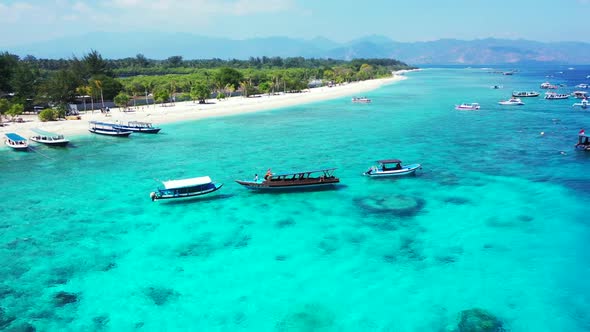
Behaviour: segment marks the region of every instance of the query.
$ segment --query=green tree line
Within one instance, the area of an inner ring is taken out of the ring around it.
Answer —
[[[77,102],[79,96],[89,96],[89,108],[101,107],[105,100],[114,100],[118,106],[132,105],[135,101],[152,99],[158,102],[169,102],[180,98],[203,102],[214,93],[221,99],[238,93],[246,97],[252,94],[300,91],[307,88],[310,82],[319,80],[335,84],[390,76],[393,70],[413,68],[395,59],[356,59],[349,61],[330,59],[307,59],[300,57],[285,58],[277,57],[252,57],[247,60],[230,60],[212,59],[186,60],[179,56],[172,56],[164,60],[149,59],[140,54],[133,58],[115,59],[104,59],[99,52],[92,50],[81,58],[73,57],[69,59],[38,59],[32,56],[21,57],[5,52],[0,54],[0,98],[9,99],[8,106],[0,107],[0,112],[17,104],[26,110],[37,104],[49,104],[64,109],[66,104]]]

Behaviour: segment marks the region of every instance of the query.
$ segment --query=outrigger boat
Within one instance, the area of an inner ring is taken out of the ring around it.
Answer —
[[[156,192],[151,192],[150,197],[153,201],[163,199],[185,198],[204,195],[217,191],[224,185],[222,184],[214,184],[209,176],[202,176],[204,177],[199,177],[176,180],[163,181],[164,189],[158,188]]]
[[[154,127],[153,127],[152,123],[147,122],[131,121],[130,121],[126,123],[128,124],[122,124],[118,123],[114,125],[113,124],[113,128],[120,129],[120,130],[136,132],[141,133],[155,134],[159,132],[162,128]]]
[[[539,92],[533,91],[515,91],[512,93],[512,97],[522,98],[523,97],[537,97],[541,94]]]
[[[581,107],[582,109],[586,109],[590,106],[588,101],[586,98],[579,103],[575,103],[571,106],[574,107]]]
[[[509,100],[505,101],[500,101],[499,104],[502,105],[512,105],[517,106],[524,105],[524,103],[518,98],[510,98]]]
[[[108,123],[95,121],[89,121],[89,131],[96,134],[106,135],[110,136],[127,137],[133,132],[129,130],[124,130],[117,128],[115,128],[116,124],[112,123]]]
[[[35,142],[44,144],[50,146],[66,146],[70,141],[63,136],[64,135],[49,132],[41,130],[42,129],[33,128],[30,130],[38,134],[31,137],[30,136],[30,140]]]
[[[5,136],[6,136],[5,143],[8,146],[18,151],[27,151],[28,149],[28,140],[25,138],[15,133],[6,133]]]
[[[372,102],[371,99],[370,99],[366,97],[353,97],[352,100],[353,103],[370,103]]]
[[[457,110],[478,110],[480,109],[480,105],[477,103],[469,103],[471,104],[465,103],[460,104],[462,105],[456,105],[455,108]]]
[[[336,168],[329,168],[320,170],[275,174],[269,169],[263,179],[259,179],[256,175],[253,181],[244,180],[236,180],[237,183],[249,189],[265,191],[266,190],[297,190],[320,187],[333,186],[341,181],[333,175]]]
[[[362,174],[371,177],[378,177],[401,176],[406,175],[415,174],[416,170],[421,169],[421,164],[402,165],[402,161],[398,159],[389,159],[385,160],[381,160],[377,161],[378,166],[374,166]]]

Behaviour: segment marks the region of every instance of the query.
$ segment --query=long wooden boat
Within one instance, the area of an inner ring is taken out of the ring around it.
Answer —
[[[380,177],[401,176],[406,175],[415,174],[416,170],[421,169],[421,164],[402,165],[402,161],[398,159],[389,159],[385,160],[381,160],[377,161],[378,166],[374,166],[370,168],[370,169],[363,173],[363,175],[371,177]]]
[[[125,124],[123,123],[114,124],[113,128],[140,133],[154,134],[158,133],[161,129],[162,128],[155,127],[151,124],[153,123],[145,122],[134,121],[130,121]]]
[[[150,198],[154,201],[164,199],[170,199],[187,198],[209,194],[218,190],[224,185],[222,184],[214,184],[209,176],[202,176],[204,177],[199,177],[176,180],[164,181],[162,183],[164,187],[163,189],[158,188],[155,192],[150,192]]]
[[[108,123],[95,121],[89,121],[89,131],[96,134],[111,136],[126,137],[130,135],[133,131],[119,129],[114,127],[116,124],[112,123]]]
[[[30,136],[30,140],[39,143],[44,144],[50,146],[66,146],[70,141],[63,136],[64,135],[49,132],[41,130],[42,129],[33,128],[30,130],[38,134],[31,137]]]
[[[262,191],[281,190],[294,190],[311,189],[321,187],[333,186],[341,181],[333,175],[336,168],[327,168],[318,170],[294,172],[290,173],[274,174],[269,170],[263,179],[258,179],[257,175],[253,181],[243,180],[236,180],[237,183],[249,189]]]
[[[28,149],[28,140],[25,138],[15,133],[6,133],[5,136],[5,144],[15,150],[20,151],[27,151]]]

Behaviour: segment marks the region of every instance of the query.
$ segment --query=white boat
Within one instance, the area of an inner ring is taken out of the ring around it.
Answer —
[[[15,150],[20,151],[27,151],[28,149],[28,140],[25,138],[15,133],[6,133],[5,136],[5,144]]]
[[[490,88],[494,89],[501,89],[504,87],[501,85],[495,85]]]
[[[460,105],[455,105],[455,109],[458,110],[478,110],[480,109],[480,105],[477,103],[463,103]]]
[[[573,93],[572,91],[572,96],[578,99],[587,99],[588,97],[588,92],[584,91],[574,91]]]
[[[578,135],[578,141],[576,145],[575,143],[575,148],[578,150],[586,151],[590,151],[590,136],[586,136],[584,129],[581,129]]]
[[[362,174],[371,177],[381,177],[400,176],[414,174],[416,170],[421,169],[421,164],[402,165],[402,161],[397,159],[389,159],[385,160],[381,160],[377,161],[378,166],[374,166]]]
[[[30,140],[35,142],[44,144],[50,146],[66,146],[70,141],[63,136],[64,135],[44,131],[36,128],[33,128],[30,130],[38,134],[31,137],[30,136]]]
[[[581,107],[582,109],[586,109],[590,106],[588,101],[586,98],[579,103],[575,103],[571,106],[574,107]]]
[[[517,98],[528,97],[537,97],[541,94],[539,92],[533,91],[513,91],[512,96],[513,97]]]
[[[581,83],[583,84],[579,84],[574,87],[578,88],[583,89],[588,89],[590,86],[589,84]]]
[[[161,182],[164,186],[163,190],[159,188],[154,192],[149,193],[152,201],[163,199],[188,198],[189,197],[199,196],[211,193],[221,188],[223,184],[214,184],[209,176],[202,176],[204,177],[199,177],[176,180],[165,181]]]
[[[113,123],[109,123],[94,121],[89,121],[89,131],[96,134],[111,136],[128,137],[133,131],[117,128],[117,124]]]
[[[555,85],[552,85],[552,84],[548,82],[545,82],[540,85],[541,90],[542,89],[556,89],[559,88]]]
[[[353,103],[370,103],[372,102],[371,99],[370,99],[366,97],[353,97],[352,100]]]
[[[510,99],[505,101],[501,101],[497,104],[504,105],[510,105],[517,106],[524,105],[524,103],[520,100],[522,99],[516,98],[510,98]]]
[[[549,100],[568,99],[570,95],[566,94],[560,94],[553,92],[548,92],[546,93],[544,98]]]

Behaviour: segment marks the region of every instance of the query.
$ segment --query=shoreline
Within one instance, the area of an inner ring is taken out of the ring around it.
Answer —
[[[192,121],[208,118],[238,115],[271,110],[346,97],[352,97],[358,94],[374,90],[382,86],[387,85],[407,79],[403,74],[409,71],[397,71],[392,77],[369,80],[328,87],[311,88],[299,93],[284,93],[276,95],[264,95],[246,98],[239,96],[229,98],[225,100],[208,99],[206,104],[201,104],[190,101],[179,102],[165,106],[158,105],[139,106],[131,111],[125,112],[117,108],[111,109],[110,116],[106,116],[98,111],[81,113],[81,120],[65,120],[41,122],[37,115],[21,115],[25,123],[7,122],[7,126],[0,127],[0,134],[12,132],[16,133],[27,138],[36,134],[30,129],[35,128],[68,136],[91,134],[88,130],[88,121],[118,122],[136,121],[149,122],[157,126],[164,124]]]

